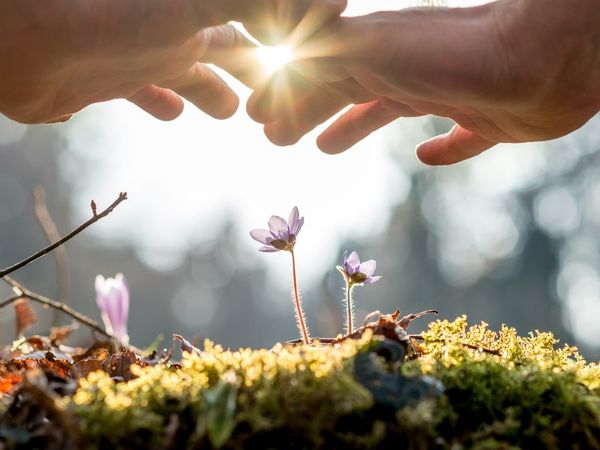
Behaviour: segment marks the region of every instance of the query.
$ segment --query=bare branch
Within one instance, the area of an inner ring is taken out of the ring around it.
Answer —
[[[16,296],[10,298],[0,303],[0,309],[16,301],[21,298],[26,298],[39,303],[45,306],[50,307],[63,312],[79,322],[89,327],[100,334],[110,339],[115,339],[97,324],[97,322],[62,303],[31,291],[15,280],[8,276],[4,276],[4,281],[13,287]]]
[[[13,272],[19,269],[44,256],[58,247],[62,245],[101,219],[109,214],[122,202],[127,199],[127,193],[122,192],[114,202],[107,208],[103,211],[97,214],[94,214],[93,217],[59,240],[37,252],[29,257],[11,266],[0,271],[0,279]]]
[[[60,240],[60,235],[53,219],[48,210],[46,199],[46,193],[42,186],[38,186],[33,191],[34,212],[39,223],[47,239],[49,244]],[[59,246],[53,254],[56,264],[58,292],[58,301],[64,304],[69,304],[69,295],[70,277],[67,253],[64,246]],[[58,318],[58,311],[54,311],[53,324],[56,325]]]

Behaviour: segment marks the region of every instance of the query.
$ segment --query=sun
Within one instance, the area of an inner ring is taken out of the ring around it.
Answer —
[[[272,73],[284,66],[292,60],[294,56],[292,48],[288,46],[280,45],[282,46],[261,46],[256,49],[258,59],[266,72],[268,73]]]

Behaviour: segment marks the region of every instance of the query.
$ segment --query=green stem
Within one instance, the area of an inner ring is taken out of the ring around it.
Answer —
[[[299,328],[301,333],[301,337],[304,344],[309,344],[310,342],[309,334],[308,329],[305,322],[303,311],[301,306],[301,302],[298,290],[297,282],[296,267],[294,251],[292,249],[290,252],[292,260],[293,289],[293,295],[295,304],[296,316]]]

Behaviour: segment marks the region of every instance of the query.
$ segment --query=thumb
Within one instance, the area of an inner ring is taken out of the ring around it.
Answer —
[[[448,133],[433,138],[418,145],[416,150],[417,156],[423,163],[430,165],[447,165],[454,164],[478,155],[497,144],[498,143],[487,140],[475,133],[463,128],[456,124]]]

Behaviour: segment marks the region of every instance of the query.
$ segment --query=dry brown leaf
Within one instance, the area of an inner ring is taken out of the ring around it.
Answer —
[[[59,327],[51,327],[49,335],[49,339],[52,345],[59,345],[69,336],[76,330],[79,328],[79,324],[75,322],[70,325],[63,326]]]
[[[22,380],[22,376],[18,374],[12,373],[6,373],[1,375],[0,376],[0,394],[10,394],[13,390],[15,386],[19,384]]]
[[[71,363],[64,359],[59,359],[50,351],[46,352],[36,352],[29,355],[16,358],[7,363],[7,369],[15,371],[29,371],[37,368],[42,369],[47,369],[54,373],[55,375],[63,378],[67,378]]]
[[[103,370],[113,378],[120,380],[128,381],[136,377],[131,372],[131,366],[135,364],[142,367],[148,366],[148,364],[142,360],[133,352],[128,349],[117,354],[111,354],[103,363]]]
[[[76,380],[87,377],[91,372],[98,370],[102,370],[103,366],[103,361],[98,359],[88,358],[80,361],[71,366],[69,370],[69,375]]]
[[[16,338],[22,336],[25,331],[34,325],[37,324],[38,320],[37,316],[30,302],[26,298],[22,298],[17,300],[13,304],[16,316]]]

